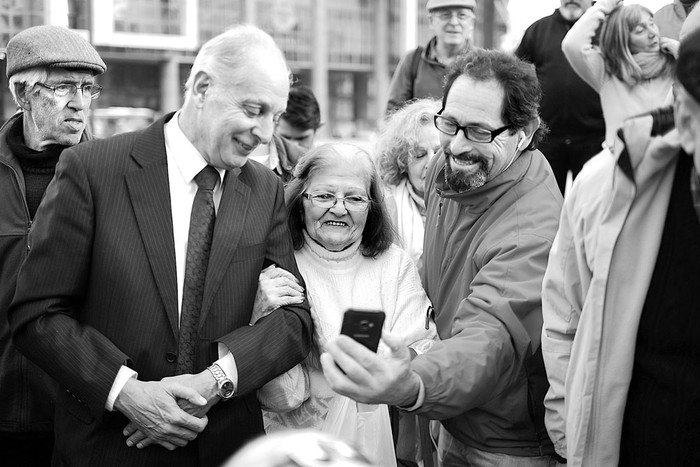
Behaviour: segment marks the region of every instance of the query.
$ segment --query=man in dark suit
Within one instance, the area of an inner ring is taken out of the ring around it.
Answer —
[[[281,182],[270,170],[246,158],[257,145],[269,143],[276,122],[286,106],[290,74],[281,52],[268,35],[253,26],[237,26],[207,42],[198,53],[186,84],[183,108],[145,129],[65,150],[37,215],[30,239],[31,250],[21,270],[9,318],[16,346],[60,383],[55,424],[54,465],[72,466],[218,466],[243,443],[264,431],[255,389],[301,361],[309,351],[312,331],[307,302],[283,307],[249,327],[260,271],[273,263],[293,273],[303,285],[296,266],[289,237]]]

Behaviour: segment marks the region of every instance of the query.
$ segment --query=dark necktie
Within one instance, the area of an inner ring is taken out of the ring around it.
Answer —
[[[192,207],[187,250],[181,314],[180,321],[180,332],[176,373],[180,374],[193,373],[195,369],[195,357],[198,340],[198,328],[206,275],[214,228],[215,218],[215,209],[213,197],[213,190],[219,175],[215,168],[209,165],[194,177],[198,187]]]

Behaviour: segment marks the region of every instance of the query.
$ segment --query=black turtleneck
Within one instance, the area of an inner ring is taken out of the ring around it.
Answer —
[[[24,176],[26,200],[31,219],[33,219],[46,189],[54,175],[60,154],[67,146],[55,144],[48,147],[42,151],[36,151],[26,146],[23,131],[23,119],[19,117],[8,133],[7,142],[13,154],[18,160]]]

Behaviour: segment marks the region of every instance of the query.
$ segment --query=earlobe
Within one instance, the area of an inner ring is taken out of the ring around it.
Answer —
[[[16,103],[23,111],[27,111],[31,110],[31,105],[30,101],[26,97],[26,86],[17,85],[15,89]]]
[[[676,124],[680,142],[680,145],[687,154],[693,154],[695,151],[694,145],[695,139],[695,134],[692,127],[692,117],[686,112],[681,112],[676,119]]]
[[[696,132],[699,128],[696,127],[696,121],[693,112],[700,110],[700,104],[696,110],[694,102],[688,101],[689,97],[684,93],[680,93],[674,106],[675,125],[679,136],[680,145],[687,154],[692,154],[700,148],[695,148],[696,136]]]
[[[200,71],[195,77],[193,82],[192,93],[196,97],[199,104],[203,104],[206,97],[206,94],[211,84],[211,80],[208,74]]]
[[[527,136],[523,130],[521,130],[517,133],[519,133],[518,137],[518,141],[517,150],[522,151],[524,147],[525,147],[528,140]]]

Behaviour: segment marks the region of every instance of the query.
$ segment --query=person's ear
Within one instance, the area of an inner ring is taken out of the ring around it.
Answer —
[[[202,106],[206,98],[207,91],[208,91],[212,83],[211,78],[209,74],[203,71],[198,71],[193,80],[192,90],[191,92],[194,99],[198,106]]]
[[[680,144],[684,151],[689,154],[693,154],[700,149],[695,147],[696,139],[696,132],[700,129],[698,123],[700,120],[700,104],[690,100],[693,99],[683,89],[677,97],[674,107],[674,112],[675,124],[679,137]],[[697,113],[697,115],[692,114]]]
[[[28,91],[29,87],[24,83],[14,83],[15,89],[16,102],[20,108],[24,111],[31,111],[31,102],[28,97]]]
[[[519,142],[517,148],[518,151],[523,151],[527,149],[532,140],[534,134],[540,126],[540,122],[539,118],[535,118],[526,124],[525,127],[519,130]]]

